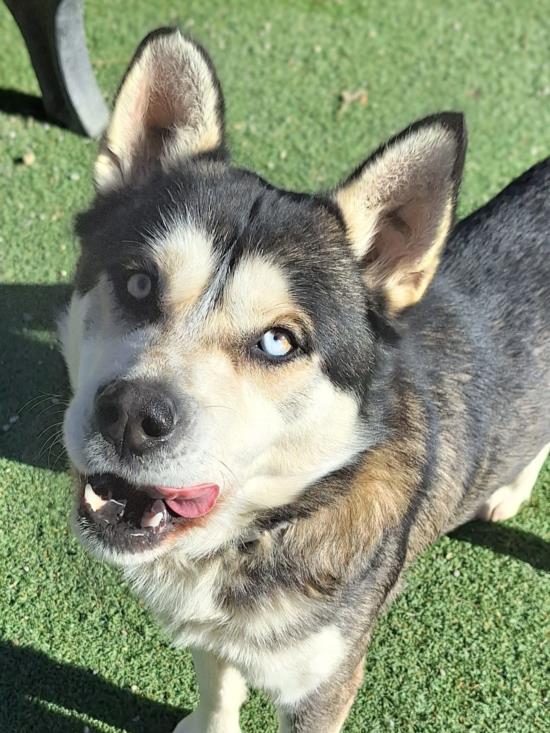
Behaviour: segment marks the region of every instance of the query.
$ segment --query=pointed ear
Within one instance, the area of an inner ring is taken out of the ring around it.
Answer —
[[[462,114],[449,112],[436,115],[418,121],[389,141],[356,170],[333,195],[342,212],[353,251],[363,267],[365,281],[369,287],[383,294],[390,310],[395,313],[419,301],[436,271],[447,236],[453,221],[457,195],[462,173],[466,144],[466,130]]]
[[[160,29],[148,35],[141,43],[125,74],[115,101],[113,113],[101,145],[94,172],[97,189],[101,191],[113,189],[146,177],[156,166],[166,168],[180,160],[190,156],[223,148],[224,136],[224,104],[220,85],[210,58],[201,47],[183,36],[178,29]]]

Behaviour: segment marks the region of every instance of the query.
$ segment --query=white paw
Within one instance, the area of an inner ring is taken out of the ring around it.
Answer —
[[[209,719],[205,719],[205,717],[199,709],[182,720],[174,729],[173,733],[241,733],[241,730],[238,718],[238,711],[235,719],[235,714],[228,714],[224,715],[218,712],[210,715]]]
[[[519,492],[508,487],[503,487],[492,495],[489,499],[478,511],[477,518],[486,521],[496,522],[497,521],[503,521],[511,518],[517,514],[522,504],[528,497],[522,496]]]

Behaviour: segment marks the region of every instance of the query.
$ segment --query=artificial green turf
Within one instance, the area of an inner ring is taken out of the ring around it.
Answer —
[[[2,204],[0,238],[0,624],[0,732],[5,733],[91,731],[168,732],[183,711],[196,705],[197,693],[188,655],[173,650],[113,569],[96,564],[80,550],[66,525],[71,496],[64,457],[55,440],[67,387],[53,335],[54,311],[65,298],[77,250],[71,232],[71,216],[91,198],[90,168],[96,144],[29,116],[37,108],[34,100],[11,92],[35,95],[38,90],[18,32],[4,5],[0,5],[0,184]],[[470,126],[470,145],[460,209],[464,214],[485,201],[513,177],[550,152],[550,1],[431,2],[416,0],[267,3],[187,0],[88,1],[87,29],[92,61],[102,88],[111,95],[137,42],[151,27],[178,22],[205,43],[217,63],[228,101],[228,129],[236,160],[287,187],[311,189],[331,185],[380,142],[416,117],[443,108],[464,109]],[[345,731],[377,733],[534,733],[548,729],[548,669],[549,467],[545,468],[532,503],[516,519],[498,526],[472,525],[433,547],[409,574],[408,587],[379,626],[368,656],[365,681]],[[275,731],[273,712],[263,695],[254,694],[242,713],[243,731]],[[366,89],[369,102],[341,105],[340,94]],[[27,167],[18,160],[32,150],[36,161]]]

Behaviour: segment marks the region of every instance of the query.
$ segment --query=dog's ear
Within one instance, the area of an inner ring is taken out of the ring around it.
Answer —
[[[436,271],[445,241],[453,221],[457,195],[462,173],[466,144],[466,132],[463,114],[446,112],[418,121],[392,139],[369,158],[332,194],[342,212],[354,254],[362,264],[366,284],[383,295],[391,312],[395,313],[419,301]]]
[[[115,100],[114,109],[96,161],[94,175],[97,188],[101,191],[113,189],[145,177],[157,166],[168,168],[177,161],[194,155],[223,149],[224,135],[224,107],[221,87],[210,58],[199,45],[183,36],[178,29],[159,29],[148,35],[139,46],[126,72]]]

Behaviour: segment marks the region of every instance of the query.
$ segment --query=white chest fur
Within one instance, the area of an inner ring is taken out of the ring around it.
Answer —
[[[268,691],[278,703],[291,706],[312,692],[336,671],[345,657],[348,646],[339,628],[333,624],[319,628],[306,621],[311,615],[313,601],[298,593],[282,590],[274,592],[264,604],[254,606],[254,612],[247,610],[229,610],[220,600],[221,562],[214,560],[199,572],[190,567],[162,561],[128,569],[125,574],[137,592],[146,602],[163,626],[176,646],[188,646],[209,651],[239,669],[250,684]]]

